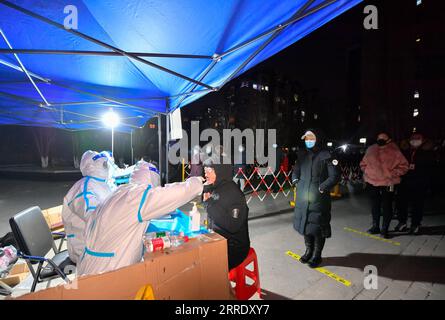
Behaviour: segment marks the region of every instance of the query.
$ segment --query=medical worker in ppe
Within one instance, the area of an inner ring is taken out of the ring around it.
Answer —
[[[108,157],[109,161],[109,167],[110,165],[109,172],[108,183],[113,191],[117,188],[116,182],[118,182],[115,180],[119,180],[122,184],[122,180],[128,182],[128,178],[125,177],[127,177],[132,173],[135,167],[135,165],[129,166],[125,165],[123,169],[116,165],[115,160],[111,152],[112,151],[102,151],[101,153],[105,154]]]
[[[142,261],[144,249],[143,244],[143,236],[151,219],[157,218],[170,213],[179,207],[187,203],[202,193],[204,179],[200,177],[192,177],[181,183],[168,184],[163,187],[160,186],[160,173],[154,165],[141,160],[137,164],[130,178],[129,184],[122,185],[104,202],[98,208],[95,215],[90,217],[85,228],[85,249],[77,269],[78,275],[96,274],[114,270]]]
[[[66,195],[63,201],[62,218],[67,236],[67,246],[70,259],[77,264],[81,255],[82,255],[85,247],[83,233],[88,216],[93,215],[96,208],[112,191],[107,182],[109,174],[109,162],[108,158],[104,153],[88,150],[83,154],[80,164],[80,168],[83,178],[76,182]]]

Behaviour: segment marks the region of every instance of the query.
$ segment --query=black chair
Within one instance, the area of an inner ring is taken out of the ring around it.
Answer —
[[[9,220],[10,226],[18,245],[18,256],[26,261],[34,279],[31,291],[34,293],[37,283],[51,280],[56,278],[61,277],[69,284],[67,274],[71,274],[75,269],[75,264],[69,258],[67,250],[59,252],[56,246],[51,232],[39,207],[35,206],[27,209],[17,214]],[[55,255],[51,260],[44,257],[53,249]],[[33,265],[38,264],[37,271],[34,270]]]

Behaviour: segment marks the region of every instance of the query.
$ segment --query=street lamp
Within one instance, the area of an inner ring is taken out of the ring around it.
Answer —
[[[102,117],[102,121],[105,126],[109,128],[111,128],[112,136],[112,153],[114,156],[114,128],[118,126],[120,122],[120,118],[119,115],[112,110],[108,111],[110,112],[105,113]]]

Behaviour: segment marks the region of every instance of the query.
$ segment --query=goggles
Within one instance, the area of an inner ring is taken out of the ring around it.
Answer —
[[[107,155],[103,153],[100,153],[98,154],[91,159],[94,161],[95,161],[101,158],[107,158]]]

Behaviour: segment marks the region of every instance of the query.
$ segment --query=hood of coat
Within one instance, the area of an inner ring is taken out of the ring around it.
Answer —
[[[224,157],[220,157],[218,162],[214,159],[208,159],[208,160],[204,162],[204,167],[209,167],[214,169],[216,175],[216,179],[212,186],[216,187],[226,182],[232,181],[233,177],[233,166],[230,164],[225,164],[224,161]]]
[[[156,166],[141,159],[136,165],[130,177],[130,184],[137,185],[150,185],[154,188],[160,185],[160,177],[159,172]]]
[[[102,179],[108,179],[109,166],[108,165],[108,158],[104,155],[95,151],[89,150],[82,155],[80,166],[80,170],[83,176],[90,176]]]
[[[310,131],[311,132],[315,135],[316,139],[316,143],[314,147],[311,149],[306,149],[308,150],[316,152],[321,150],[324,148],[325,142],[325,135],[323,131],[321,129],[317,128],[310,128],[306,130],[305,129],[305,134],[303,135],[302,140],[304,140],[304,137],[306,133]]]

